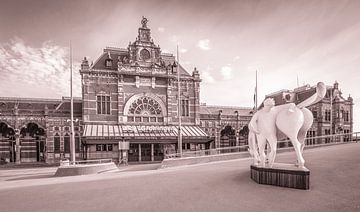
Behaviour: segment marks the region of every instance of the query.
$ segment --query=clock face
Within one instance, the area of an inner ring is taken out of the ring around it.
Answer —
[[[140,55],[141,59],[145,61],[150,59],[150,52],[148,50],[144,49],[143,48],[140,52]]]

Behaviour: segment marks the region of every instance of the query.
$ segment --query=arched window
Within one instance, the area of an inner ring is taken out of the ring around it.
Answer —
[[[54,137],[54,152],[56,153],[60,153],[60,138],[59,134],[56,133]]]
[[[64,152],[66,153],[70,153],[70,137],[67,133],[64,137]]]
[[[162,122],[164,121],[161,108],[158,102],[155,100],[149,97],[144,96],[139,98],[132,103],[129,109],[128,116],[128,121],[131,122],[146,122],[144,123],[151,122]]]

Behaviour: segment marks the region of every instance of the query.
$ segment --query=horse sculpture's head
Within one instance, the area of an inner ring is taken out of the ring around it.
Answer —
[[[266,107],[271,107],[275,106],[275,102],[273,98],[267,98],[266,100],[265,98],[264,105]]]

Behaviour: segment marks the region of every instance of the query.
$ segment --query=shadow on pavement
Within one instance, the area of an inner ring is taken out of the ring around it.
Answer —
[[[54,176],[54,174],[44,174],[42,175],[35,175],[23,177],[13,178],[5,180],[6,181],[12,181],[23,180],[36,179],[49,178],[53,178]]]

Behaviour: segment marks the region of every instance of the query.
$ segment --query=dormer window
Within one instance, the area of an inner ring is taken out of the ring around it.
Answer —
[[[112,59],[109,51],[108,54],[106,61],[105,59],[105,66],[108,68],[112,67]]]
[[[112,60],[110,59],[106,59],[105,62],[105,66],[108,68],[112,67]]]

